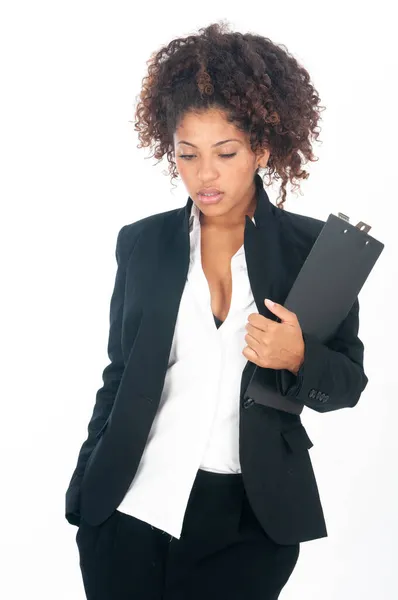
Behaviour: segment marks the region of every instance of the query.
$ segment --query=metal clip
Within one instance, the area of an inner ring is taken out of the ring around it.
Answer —
[[[348,222],[349,222],[349,217],[340,212],[338,212],[338,217]]]
[[[370,232],[371,226],[361,221],[356,225],[357,228],[366,233]]]

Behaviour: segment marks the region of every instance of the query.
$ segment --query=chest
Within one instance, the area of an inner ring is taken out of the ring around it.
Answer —
[[[201,238],[201,254],[202,268],[208,284],[211,298],[211,308],[214,315],[224,322],[231,306],[232,286],[231,259],[243,244],[244,234],[243,228],[235,232],[223,234],[218,232],[208,232],[202,229]]]

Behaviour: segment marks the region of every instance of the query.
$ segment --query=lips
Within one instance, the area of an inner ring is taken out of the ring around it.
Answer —
[[[203,189],[199,190],[198,194],[218,194],[222,192],[218,189],[214,188],[209,188],[207,189]]]
[[[198,198],[201,203],[204,204],[210,205],[211,204],[216,204],[221,201],[223,197],[223,193],[216,193],[208,196],[200,193],[198,193]]]

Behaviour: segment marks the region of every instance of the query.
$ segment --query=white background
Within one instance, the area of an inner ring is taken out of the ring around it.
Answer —
[[[393,2],[239,2],[197,2],[149,3],[85,1],[17,2],[2,2],[0,17],[0,139],[1,199],[2,317],[1,520],[2,571],[0,593],[2,599],[84,600],[75,539],[76,529],[64,519],[64,497],[86,430],[107,358],[108,314],[116,267],[114,252],[117,233],[122,226],[143,217],[184,205],[188,197],[181,182],[174,192],[164,163],[156,165],[145,150],[139,150],[132,123],[135,103],[150,54],[176,37],[184,37],[219,19],[227,19],[234,30],[255,32],[285,45],[307,69],[326,109],[322,114],[320,144],[313,143],[318,162],[306,166],[312,176],[301,184],[304,196],[289,194],[285,209],[326,220],[330,213],[344,212],[355,225],[360,219],[372,225],[371,235],[385,243],[385,249],[360,294],[360,336],[365,345],[365,369],[370,381],[357,407],[321,415],[305,407],[301,418],[314,444],[311,452],[330,537],[301,544],[300,560],[281,596],[284,600],[394,600],[398,597],[396,537],[398,533],[397,448],[397,307],[396,303],[397,259],[397,86],[398,62]],[[268,189],[272,202],[276,201],[277,187]]]

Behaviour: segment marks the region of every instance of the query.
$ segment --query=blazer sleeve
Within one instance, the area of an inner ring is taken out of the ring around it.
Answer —
[[[341,324],[333,337],[326,343],[320,342],[314,335],[303,333],[305,348],[304,361],[296,376],[288,370],[277,370],[276,380],[279,393],[284,396],[292,396],[308,407],[319,412],[326,412],[348,407],[354,407],[357,403],[368,382],[363,366],[364,352],[364,345],[358,336],[359,326],[359,302],[357,298],[347,316]]]
[[[103,385],[97,392],[94,406],[91,418],[88,424],[88,434],[79,452],[76,467],[72,475],[66,494],[66,508],[65,515],[67,520],[72,524],[78,525],[80,520],[79,513],[79,495],[80,485],[88,459],[96,444],[98,435],[107,420],[112,408],[124,370],[124,361],[121,343],[121,332],[123,313],[125,282],[126,276],[127,253],[125,234],[129,226],[125,225],[120,230],[117,237],[115,254],[117,265],[115,281],[110,303],[109,324],[109,333],[107,351],[110,362],[102,372]]]

